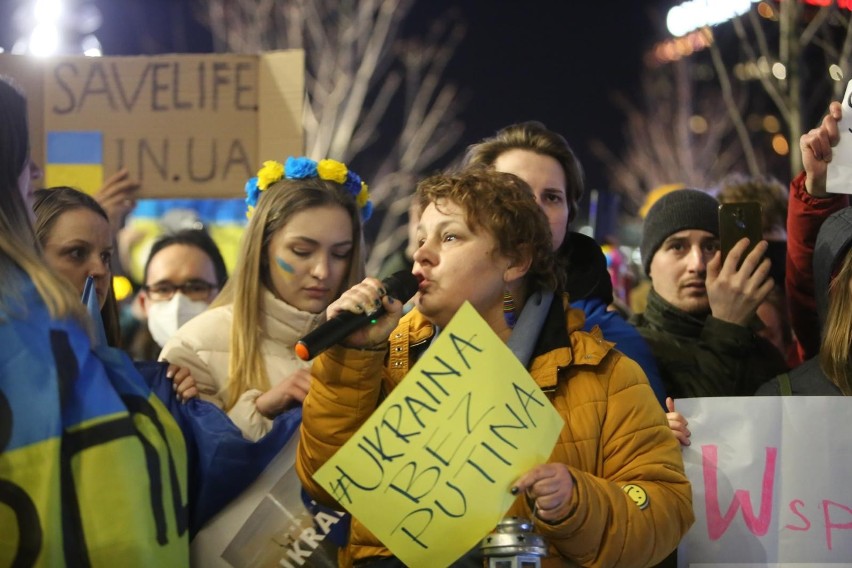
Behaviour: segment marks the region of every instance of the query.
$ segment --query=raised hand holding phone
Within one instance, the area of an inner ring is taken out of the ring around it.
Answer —
[[[724,263],[719,254],[707,264],[706,288],[712,315],[717,319],[738,325],[747,325],[755,313],[757,308],[766,298],[775,284],[769,274],[771,263],[765,255],[768,246],[766,241],[758,239],[751,253],[746,254],[746,241],[740,239],[729,252],[731,257]]]

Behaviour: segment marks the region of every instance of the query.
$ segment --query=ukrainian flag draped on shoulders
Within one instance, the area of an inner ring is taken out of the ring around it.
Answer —
[[[168,410],[146,385],[124,353],[105,346],[93,346],[86,332],[76,322],[52,320],[38,293],[25,275],[20,273],[20,301],[14,313],[0,313],[0,566],[112,566],[186,566],[189,562],[187,455],[183,435]]]

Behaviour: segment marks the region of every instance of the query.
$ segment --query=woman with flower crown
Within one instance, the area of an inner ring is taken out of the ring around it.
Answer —
[[[255,441],[271,430],[273,418],[303,401],[311,385],[310,364],[298,358],[293,348],[298,340],[324,320],[325,308],[345,290],[363,279],[362,221],[369,217],[372,207],[367,188],[358,175],[338,161],[289,157],[285,164],[269,161],[246,185],[249,221],[233,275],[210,308],[184,325],[164,346],[160,358],[190,370],[202,399],[212,402],[225,411],[247,439]]]

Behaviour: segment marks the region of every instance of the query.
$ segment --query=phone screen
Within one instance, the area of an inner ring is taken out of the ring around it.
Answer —
[[[763,238],[761,205],[757,202],[738,202],[736,203],[727,203],[719,205],[719,218],[720,246],[723,262],[732,248],[743,238],[749,238],[749,246],[742,256],[740,263]]]

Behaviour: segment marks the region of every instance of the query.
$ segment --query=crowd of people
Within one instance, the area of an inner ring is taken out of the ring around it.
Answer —
[[[300,422],[298,448],[295,467],[306,494],[323,506],[342,511],[345,505],[313,476],[353,436],[398,385],[466,302],[520,360],[565,423],[549,459],[522,473],[507,490],[515,497],[506,514],[528,518],[549,548],[543,566],[674,566],[676,547],[694,521],[690,483],[685,474],[681,446],[690,445],[689,419],[674,408],[680,398],[767,395],[852,395],[852,213],[846,196],[826,193],[827,165],[839,140],[840,104],[832,103],[822,123],[799,141],[805,170],[791,182],[789,194],[774,179],[731,176],[714,189],[684,188],[666,192],[645,213],[640,247],[642,268],[650,284],[644,311],[631,313],[616,301],[604,251],[594,239],[571,230],[584,187],[583,169],[564,137],[535,121],[510,125],[469,146],[459,167],[421,180],[411,199],[408,239],[386,263],[384,272],[411,271],[419,283],[414,298],[395,298],[376,275],[366,275],[364,225],[373,210],[368,185],[339,160],[298,157],[266,162],[246,186],[249,219],[231,275],[213,239],[201,228],[165,234],[151,248],[134,304],[139,316],[130,327],[122,317],[112,284],[117,236],[140,188],[127,171],[117,172],[94,197],[71,187],[37,188],[42,173],[30,152],[25,96],[10,78],[0,78],[0,497],[12,507],[19,530],[0,533],[0,557],[16,565],[96,563],[121,557],[131,565],[188,565],[193,506],[197,444],[179,407],[190,401],[227,421],[246,445],[266,440],[285,416]],[[763,241],[740,240],[723,258],[720,252],[719,204],[755,200],[763,205]],[[356,517],[338,557],[342,566],[403,566],[402,562]],[[347,311],[373,320],[310,361],[301,360],[294,347],[308,332]],[[109,515],[119,507],[135,520],[129,535],[110,526]],[[93,282],[100,314],[89,314],[80,300],[88,280]],[[150,379],[152,364],[171,382],[166,396]],[[482,566],[480,552],[472,550],[453,565]],[[103,325],[108,345],[96,345],[95,329]]]

